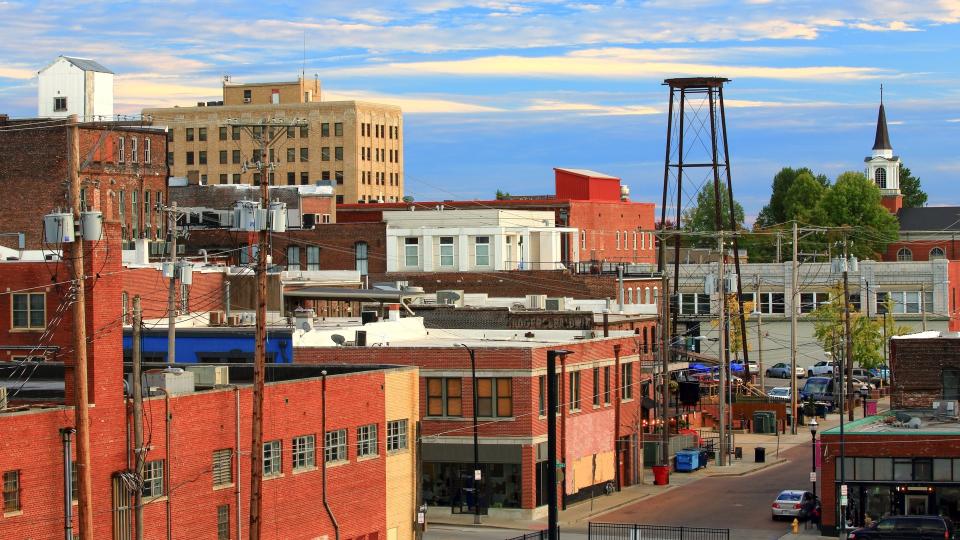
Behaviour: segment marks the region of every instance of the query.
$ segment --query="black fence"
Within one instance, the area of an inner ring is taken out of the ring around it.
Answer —
[[[596,523],[590,522],[588,529],[588,540],[730,540],[730,529],[659,526],[655,525]]]
[[[544,530],[534,531],[526,534],[508,539],[509,540],[546,540],[548,537],[548,530]]]

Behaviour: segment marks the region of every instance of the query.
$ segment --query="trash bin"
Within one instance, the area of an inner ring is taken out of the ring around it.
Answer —
[[[865,400],[865,414],[868,416],[877,415],[877,400],[867,399],[869,400]]]
[[[667,485],[669,482],[669,466],[665,465],[657,465],[652,467],[652,469],[654,476],[654,485]]]
[[[695,449],[685,449],[676,453],[675,460],[675,470],[678,472],[692,472],[700,468],[699,457],[700,459],[700,451]]]
[[[765,463],[765,448],[761,446],[757,446],[759,447],[755,447],[755,463]]]

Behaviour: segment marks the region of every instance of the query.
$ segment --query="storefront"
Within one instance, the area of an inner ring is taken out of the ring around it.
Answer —
[[[423,443],[422,450],[421,490],[424,502],[429,506],[450,508],[452,513],[470,513],[474,511],[474,446],[467,444],[435,444]],[[488,513],[489,509],[510,508],[521,508],[522,479],[521,470],[521,445],[488,445],[480,444],[479,451],[481,477],[479,499],[482,513]]]

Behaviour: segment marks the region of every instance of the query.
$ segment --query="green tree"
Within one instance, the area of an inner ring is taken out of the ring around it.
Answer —
[[[821,216],[817,216],[817,209],[820,201],[828,189],[824,184],[817,180],[808,171],[803,171],[797,176],[784,196],[783,203],[785,221],[790,220],[795,220],[806,223],[818,223],[822,221]]]
[[[810,315],[814,320],[814,336],[824,349],[832,354],[835,359],[841,358],[845,353],[845,339],[844,298],[842,286],[838,284],[832,289],[829,302],[817,307]],[[850,318],[852,358],[856,365],[869,369],[883,364],[883,338],[881,332],[881,323],[866,316],[850,307]]]
[[[856,228],[853,235],[855,241],[850,245],[850,254],[862,258],[876,258],[877,254],[885,250],[887,244],[897,239],[899,227],[896,218],[882,206],[880,192],[876,185],[863,174],[855,172],[845,172],[838,177],[822,196],[816,210],[818,216],[823,220],[821,224],[834,227],[845,226]]]
[[[803,175],[812,179],[824,187],[829,186],[829,181],[825,175],[813,173],[809,168],[803,167],[796,169],[789,167],[784,167],[774,177],[772,184],[772,191],[768,204],[763,207],[756,220],[756,227],[765,228],[794,219],[786,212],[785,200],[790,189],[799,176]]]
[[[903,196],[902,206],[906,208],[922,207],[926,205],[928,197],[926,193],[921,189],[920,178],[913,176],[909,168],[905,166],[901,166],[900,171],[900,189]]]
[[[498,200],[502,200],[509,199],[512,195],[508,192],[503,191],[499,189],[498,189],[495,196],[497,201]]]
[[[683,213],[682,228],[688,231],[708,232],[716,230],[716,214],[715,193],[713,183],[708,181],[697,195],[696,205]],[[721,183],[720,188],[721,209],[722,209],[721,221],[724,230],[729,230],[730,208],[726,186]],[[737,231],[742,229],[745,216],[743,206],[734,200],[734,218]],[[711,247],[717,245],[713,240],[706,238],[694,238],[689,244],[702,247]]]

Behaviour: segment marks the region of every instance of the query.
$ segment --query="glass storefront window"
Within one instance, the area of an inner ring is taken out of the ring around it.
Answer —
[[[913,478],[913,460],[908,458],[909,459],[894,459],[894,480],[899,481],[911,481]]]
[[[869,481],[874,480],[873,458],[865,458],[857,457],[855,463],[855,475],[856,480],[867,480]]]
[[[960,517],[960,488],[952,487],[937,487],[936,492],[937,507],[939,514],[949,517],[956,522]]]
[[[874,480],[893,480],[893,460],[890,458],[874,458]]]
[[[948,459],[933,459],[933,481],[952,481],[952,460]]]
[[[893,487],[889,486],[872,486],[864,488],[865,501],[865,515],[875,522],[883,518],[896,513],[893,508],[894,499]]]
[[[914,462],[913,478],[917,481],[931,481],[933,476],[932,463],[930,459],[915,459]]]
[[[424,501],[431,506],[451,506],[456,510],[472,508],[474,503],[472,491],[473,483],[473,465],[469,463],[449,463],[423,462],[421,484]],[[483,480],[480,486],[481,494],[481,508],[520,508],[521,488],[520,464],[480,464]]]

